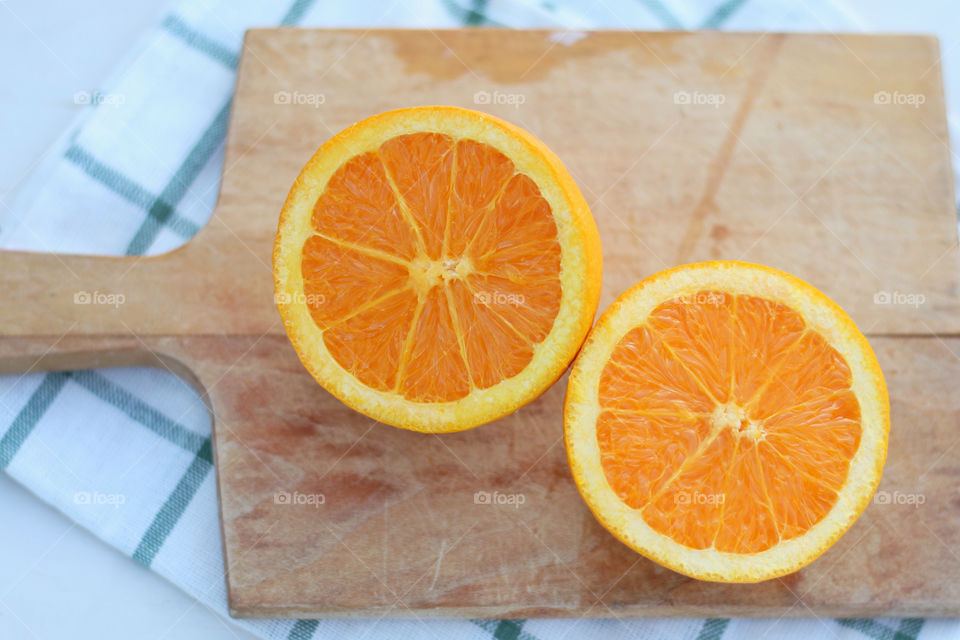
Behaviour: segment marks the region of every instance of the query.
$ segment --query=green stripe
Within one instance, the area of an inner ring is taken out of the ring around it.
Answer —
[[[72,162],[85,173],[128,201],[144,209],[149,208],[157,198],[138,184],[100,162],[91,154],[77,144],[73,144],[65,151],[65,157]]]
[[[47,373],[40,384],[14,419],[10,427],[0,440],[0,469],[5,469],[10,463],[25,441],[57,396],[71,375],[69,372]]]
[[[163,202],[140,185],[97,160],[94,156],[77,144],[73,144],[65,151],[65,157],[88,175],[129,202],[137,206],[150,211],[155,208],[159,211],[172,211],[172,207],[167,203]],[[196,224],[175,214],[166,218],[168,226],[183,237],[188,238],[196,234],[199,228]]]
[[[298,620],[291,629],[287,637],[290,640],[309,640],[319,625],[319,620]]]
[[[144,402],[133,394],[112,382],[97,371],[86,370],[74,372],[72,379],[99,398],[113,406],[161,437],[192,453],[199,453],[207,439],[191,431]],[[212,457],[206,460],[212,463]]]
[[[896,640],[916,640],[925,622],[925,619],[913,618],[906,618],[901,620],[896,636]]]
[[[486,619],[471,619],[470,622],[478,626],[488,632],[492,635],[495,629],[498,624],[498,620]]]
[[[524,620],[501,620],[494,631],[492,636],[497,640],[517,640],[521,633],[522,627],[526,621]]]
[[[170,220],[174,213],[174,207],[180,202],[209,159],[221,144],[225,136],[231,100],[228,99],[195,145],[148,212],[148,216],[130,242],[125,253],[129,255],[139,255],[146,252],[164,225]]]
[[[856,630],[877,640],[894,640],[896,637],[896,632],[888,627],[870,619],[838,619],[837,622],[842,626]]]
[[[170,14],[164,18],[161,24],[168,32],[178,38],[189,46],[203,53],[222,64],[231,70],[235,70],[238,62],[238,55],[226,47],[191,27],[176,15]]]
[[[486,10],[487,0],[473,0],[471,8],[466,13],[463,19],[464,26],[478,26],[483,24],[486,19]]]
[[[182,237],[186,238],[190,238],[198,233],[200,226],[189,220],[180,216],[175,212],[167,220],[167,227]]]
[[[481,628],[495,638],[509,638],[517,640],[537,640],[534,636],[522,629],[523,625],[528,621],[523,619],[511,620],[483,619],[471,619],[468,621]]]
[[[684,28],[680,21],[663,3],[658,0],[640,0],[640,2],[668,28],[679,30]]]
[[[714,10],[714,11],[704,22],[701,27],[703,29],[717,29],[724,23],[745,4],[747,0],[726,0]]]
[[[697,637],[697,640],[716,640],[722,637],[730,621],[729,619],[706,619]]]
[[[293,25],[299,23],[308,9],[311,7],[315,0],[295,0],[295,1],[281,20],[281,25]]]
[[[165,541],[188,506],[194,495],[212,467],[212,454],[210,438],[206,438],[191,464],[150,525],[133,554],[134,560],[149,567]]]
[[[486,5],[486,0],[479,2],[474,0],[471,9],[465,9],[456,2],[452,0],[441,0],[442,5],[456,20],[467,26],[485,26],[506,27],[507,25],[494,21],[485,15]]]

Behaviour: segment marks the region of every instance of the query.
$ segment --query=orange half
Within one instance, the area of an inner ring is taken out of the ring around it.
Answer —
[[[354,408],[382,422],[417,431],[440,432],[467,429],[508,414],[537,397],[561,375],[575,355],[592,322],[599,296],[601,263],[599,238],[587,204],[557,157],[532,135],[494,116],[453,107],[420,107],[384,113],[353,125],[324,144],[300,173],[283,207],[274,249],[274,275],[278,306],[288,334],[303,364],[323,387]]]
[[[849,317],[821,293],[796,277],[765,267],[737,262],[710,262],[683,266],[656,274],[627,291],[605,312],[590,335],[572,370],[565,406],[565,438],[571,468],[582,495],[601,523],[629,546],[672,569],[699,579],[751,583],[795,571],[823,553],[859,517],[879,483],[887,446],[889,407],[884,379],[871,348]]]

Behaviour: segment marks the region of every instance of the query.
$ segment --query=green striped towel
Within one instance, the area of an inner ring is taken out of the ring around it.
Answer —
[[[434,0],[417,3],[332,3],[297,0],[291,4],[256,1],[184,0],[147,33],[125,64],[100,89],[75,96],[92,105],[37,170],[1,223],[0,246],[80,253],[135,254],[159,253],[184,243],[206,222],[215,203],[222,161],[223,141],[243,29],[263,25],[452,27],[460,25],[643,29],[732,28],[755,30],[854,30],[865,27],[848,10],[824,0],[796,4],[738,0],[604,0],[591,3]],[[141,369],[115,369],[0,377],[0,467],[32,492],[138,562],[153,569],[223,616],[227,616],[223,561],[220,544],[208,414],[202,402],[185,383],[163,371]],[[960,622],[949,620],[604,620],[404,621],[382,620],[277,620],[231,621],[265,638],[321,638],[342,637],[523,639],[598,638],[836,637],[891,639],[954,637],[960,634]]]

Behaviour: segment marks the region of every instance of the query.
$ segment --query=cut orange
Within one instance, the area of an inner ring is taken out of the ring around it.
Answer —
[[[887,450],[889,407],[885,381],[870,346],[849,317],[818,290],[793,276],[762,266],[736,262],[709,262],[678,267],[652,276],[624,293],[602,316],[588,338],[572,369],[565,405],[565,442],[574,478],[589,508],[609,531],[638,552],[674,570],[699,579],[733,582],[753,582],[780,576],[803,567],[827,550],[864,510],[879,482]]]
[[[384,113],[357,123],[326,142],[301,171],[283,207],[274,249],[275,292],[286,331],[303,364],[321,385],[354,409],[385,423],[417,431],[441,432],[465,430],[510,413],[537,397],[559,378],[576,354],[593,321],[600,292],[601,260],[599,237],[588,206],[563,165],[545,145],[520,128],[489,115],[456,107],[419,107]]]

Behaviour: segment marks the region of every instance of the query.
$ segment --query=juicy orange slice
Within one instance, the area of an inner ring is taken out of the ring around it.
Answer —
[[[581,494],[600,522],[630,547],[670,568],[702,580],[753,582],[793,572],[822,554],[861,514],[879,482],[887,448],[889,408],[884,379],[871,348],[849,317],[818,290],[791,275],[757,265],[733,262],[710,262],[683,266],[656,274],[627,291],[606,311],[590,335],[572,370],[565,406],[565,434],[568,457]]]
[[[537,397],[561,375],[576,353],[592,322],[599,296],[601,261],[599,238],[590,211],[572,179],[548,148],[523,130],[486,114],[453,107],[421,107],[384,113],[350,127],[323,145],[301,172],[282,210],[274,251],[275,290],[286,330],[303,364],[321,385],[352,407],[382,422],[419,431],[440,432],[466,429],[506,415]]]

